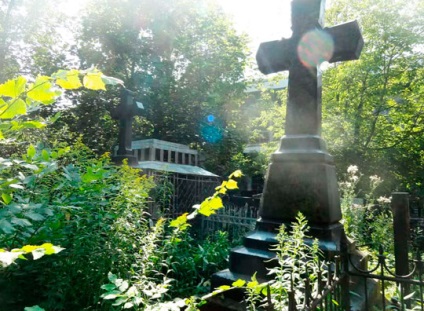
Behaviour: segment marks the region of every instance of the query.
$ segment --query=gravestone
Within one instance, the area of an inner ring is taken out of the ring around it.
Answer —
[[[277,229],[283,224],[291,225],[299,211],[306,216],[311,228],[309,234],[319,239],[320,248],[327,253],[340,253],[341,244],[345,237],[343,227],[340,221],[342,217],[335,169],[332,156],[327,152],[326,145],[321,136],[321,74],[318,67],[322,61],[332,62],[358,59],[363,46],[363,39],[358,25],[356,21],[329,28],[323,28],[325,0],[293,0],[291,6],[293,34],[291,38],[262,43],[256,57],[260,71],[265,74],[288,70],[289,74],[287,112],[286,116],[285,133],[281,140],[279,149],[271,157],[271,162],[267,171],[260,209],[255,231],[248,234],[244,239],[243,245],[232,250],[230,254],[230,268],[212,276],[212,287],[228,284],[240,278],[248,280],[255,272],[259,281],[269,280],[268,268],[272,267],[275,254],[268,250],[276,243]]]
[[[111,111],[111,115],[114,120],[119,120],[119,126],[118,147],[117,154],[111,158],[115,163],[121,163],[125,159],[127,160],[129,165],[136,165],[138,162],[137,158],[134,154],[131,146],[132,142],[132,123],[134,116],[141,115],[144,109],[143,105],[135,100],[135,93],[127,89],[122,88],[121,92],[120,101],[119,105],[115,109]]]

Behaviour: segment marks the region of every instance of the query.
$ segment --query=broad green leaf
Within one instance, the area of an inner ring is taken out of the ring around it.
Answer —
[[[230,190],[237,189],[238,187],[237,182],[235,180],[231,179],[229,179],[226,185],[226,188]]]
[[[121,285],[119,286],[119,290],[122,292],[126,291],[128,289],[129,285],[128,281],[124,280],[126,281],[123,281]]]
[[[36,249],[31,252],[33,256],[33,259],[36,260],[40,259],[41,258],[45,255],[45,249],[41,248],[38,248]]]
[[[128,299],[126,298],[121,297],[119,298],[111,305],[115,306],[119,306],[125,303]]]
[[[234,177],[236,178],[240,178],[243,174],[242,174],[241,170],[237,170],[235,171],[231,174],[230,175],[229,177],[230,179]]]
[[[223,291],[231,289],[231,286],[227,285],[221,285],[223,286],[219,286],[218,289]]]
[[[116,275],[111,273],[112,272],[108,272],[108,277],[109,281],[114,283],[117,278],[117,277]]]
[[[107,75],[102,75],[101,77],[104,83],[110,85],[124,85],[124,82],[121,80],[113,77],[105,76]]]
[[[129,302],[125,303],[123,308],[125,309],[129,309],[134,307],[134,304],[132,302]]]
[[[107,291],[111,291],[117,288],[116,287],[114,284],[105,284],[101,286],[101,289],[103,289]]]
[[[171,221],[169,226],[172,227],[178,228],[182,230],[186,229],[189,225],[190,226],[187,222],[187,217],[188,213],[184,213],[184,214]]]
[[[231,286],[236,287],[243,287],[246,283],[247,282],[241,279],[239,279],[231,284],[233,285]]]
[[[20,250],[21,250],[26,253],[29,253],[35,250],[40,248],[40,246],[38,245],[27,245],[23,246]]]
[[[0,228],[4,233],[9,234],[15,231],[15,229],[12,224],[5,219],[1,219],[3,220],[0,220]]]
[[[24,77],[21,76],[13,80],[9,80],[3,84],[0,85],[0,96],[9,97],[13,99],[15,99],[19,97],[25,90],[26,80]]]
[[[41,154],[43,159],[43,160],[48,161],[49,161],[50,157],[50,156],[47,150],[43,149]]]
[[[83,81],[84,86],[88,89],[95,90],[106,90],[105,85],[105,84],[102,79],[102,73],[98,71],[93,71],[88,73],[84,76]]]
[[[14,217],[14,218],[11,219],[11,223],[18,226],[23,227],[25,227],[32,226],[31,222],[30,222],[26,219]]]
[[[54,90],[51,82],[49,77],[45,76],[38,76],[35,81],[30,87],[30,89],[27,93],[27,96],[31,99],[35,101],[40,102],[44,104],[52,104],[55,100],[55,98],[61,94],[59,91]]]
[[[24,311],[44,311],[46,310],[42,308],[37,305],[36,306],[30,307],[26,307],[25,306]]]
[[[0,131],[0,140],[4,139],[5,138],[1,130]]]
[[[12,99],[6,106],[1,109],[0,110],[0,119],[11,119],[18,115],[25,115],[27,112],[27,107],[25,103],[22,99]]]
[[[27,156],[30,160],[31,159],[36,155],[36,149],[32,144],[28,147],[27,152]]]
[[[46,218],[42,215],[38,213],[31,211],[27,211],[29,212],[25,212],[24,215],[28,218],[29,218],[34,221],[41,221],[45,219]]]
[[[209,216],[215,213],[215,209],[216,210],[223,207],[222,199],[221,198],[216,196],[216,197],[209,198],[202,202],[198,210],[199,213],[205,216]]]
[[[48,125],[44,122],[38,121],[33,120],[31,121],[27,121],[21,122],[21,128],[36,128],[38,129],[46,127]]]
[[[6,205],[10,203],[12,200],[12,196],[10,194],[6,193],[2,193],[2,196],[1,196],[3,200],[3,201]]]
[[[13,252],[3,251],[5,252],[0,252],[0,265],[4,267],[6,267],[12,264],[15,260],[19,258],[20,255],[22,255],[22,252]]]
[[[254,287],[258,286],[259,283],[256,281],[252,281],[247,283],[247,288],[256,288]]]
[[[57,78],[56,83],[56,84],[65,89],[71,90],[73,89],[77,89],[83,86],[82,85],[82,84],[79,77],[79,71],[77,70],[68,70],[70,71],[65,71],[65,73],[60,75],[60,78]]]

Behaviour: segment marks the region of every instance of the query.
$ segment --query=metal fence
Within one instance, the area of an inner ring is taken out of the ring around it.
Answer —
[[[210,234],[217,231],[224,231],[228,233],[230,240],[235,241],[243,237],[245,233],[254,229],[255,227],[258,216],[258,204],[253,200],[238,198],[223,200],[224,208],[217,210],[216,214],[214,214],[208,217],[202,217],[201,222],[201,229],[200,231],[203,236]]]
[[[194,175],[187,175],[175,173],[167,173],[155,171],[147,171],[148,175],[153,177],[157,185],[153,194],[153,202],[149,209],[153,217],[156,218],[160,216],[164,216],[174,218],[186,212],[191,212],[193,205],[200,203],[215,192],[215,188],[220,184],[220,179],[217,177],[210,177]]]

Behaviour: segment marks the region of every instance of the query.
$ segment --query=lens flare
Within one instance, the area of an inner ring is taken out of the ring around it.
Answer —
[[[207,116],[207,120],[209,123],[213,123],[215,121],[215,117],[213,115],[209,115]]]
[[[318,29],[316,29],[306,33],[299,42],[297,49],[298,56],[301,63],[306,67],[310,68],[318,66],[322,62],[330,60],[333,54],[334,50],[334,42],[330,35],[323,31]]]

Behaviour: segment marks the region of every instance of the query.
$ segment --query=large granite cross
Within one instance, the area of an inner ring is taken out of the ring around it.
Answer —
[[[112,118],[119,120],[119,129],[118,146],[117,155],[112,159],[116,162],[122,162],[122,160],[127,159],[128,160],[128,164],[133,165],[137,164],[137,158],[133,155],[132,148],[132,121],[134,116],[141,115],[144,108],[142,103],[135,101],[135,93],[122,87],[120,99],[120,102],[116,109],[111,112]]]
[[[289,70],[288,99],[286,121],[286,135],[282,137],[280,147],[271,157],[271,162],[268,168],[255,231],[249,233],[244,237],[243,245],[230,250],[229,269],[218,272],[212,276],[212,289],[222,285],[228,285],[240,278],[247,280],[255,274],[260,282],[272,278],[268,273],[275,264],[275,254],[269,250],[277,243],[276,239],[277,229],[283,224],[290,225],[300,211],[305,215],[311,228],[309,234],[319,240],[319,247],[326,253],[340,253],[344,239],[343,225],[339,222],[342,218],[335,167],[331,155],[327,152],[325,143],[320,136],[321,126],[321,82],[317,67],[322,60],[335,61],[357,59],[364,44],[357,23],[353,22],[327,29],[323,29],[324,0],[292,0],[292,10],[293,36],[289,39],[262,43],[257,54],[257,59],[260,70],[266,74],[283,70]],[[233,299],[242,299],[243,293],[234,293]],[[347,302],[342,302],[346,309]]]
[[[321,76],[318,67],[322,61],[336,62],[358,59],[363,46],[363,40],[357,21],[342,24],[331,28],[323,28],[325,0],[292,0],[292,38],[262,43],[256,55],[259,68],[263,73],[267,74],[285,70],[289,70],[288,98],[285,131],[285,135],[282,139],[280,149],[272,155],[271,162],[267,175],[260,214],[263,220],[292,220],[299,210],[305,214],[311,223],[327,224],[337,222],[341,217],[335,172],[332,157],[327,153],[325,144],[321,137]]]

